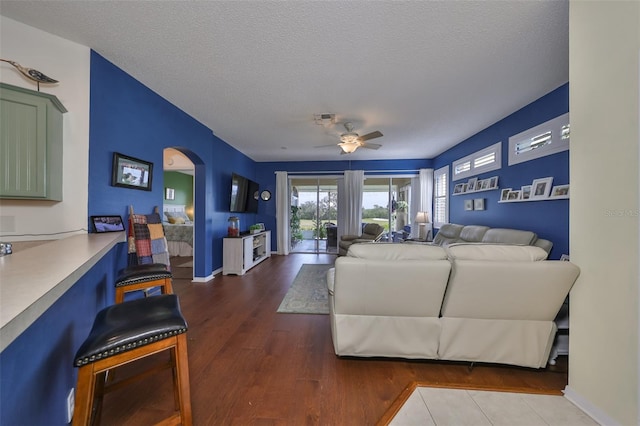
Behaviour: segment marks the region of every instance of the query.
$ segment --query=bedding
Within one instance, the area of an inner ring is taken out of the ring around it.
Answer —
[[[193,223],[185,212],[185,206],[181,205],[164,205],[163,210],[164,216],[162,225],[168,245],[170,256],[193,256]]]

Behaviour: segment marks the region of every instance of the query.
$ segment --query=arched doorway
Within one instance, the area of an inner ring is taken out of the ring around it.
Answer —
[[[177,258],[176,264],[183,266],[191,266],[193,271],[192,275],[195,277],[194,262],[197,255],[194,249],[195,229],[194,225],[197,219],[195,215],[196,196],[195,187],[195,166],[192,160],[180,150],[175,148],[165,148],[163,152],[163,162],[164,180],[162,218],[171,258]],[[190,257],[191,261],[186,259]]]

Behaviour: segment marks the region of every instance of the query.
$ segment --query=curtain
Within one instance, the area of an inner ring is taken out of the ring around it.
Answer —
[[[276,216],[277,238],[277,252],[282,255],[288,255],[290,246],[289,223],[290,202],[287,171],[278,171],[276,174]]]
[[[362,227],[362,208],[363,196],[364,174],[364,170],[349,170],[344,172],[343,193],[345,197],[341,197],[339,192],[339,210],[342,210],[342,215],[343,220],[338,223],[344,222],[343,234],[354,235],[361,235]]]
[[[427,226],[427,233],[430,229],[432,233],[433,213],[432,209],[433,201],[433,181],[434,169],[419,169],[419,192],[420,196],[418,205],[421,212],[422,211],[427,212],[430,223]]]

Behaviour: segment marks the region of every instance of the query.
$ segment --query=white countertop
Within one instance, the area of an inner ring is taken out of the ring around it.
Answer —
[[[112,233],[76,235],[19,251],[9,255],[0,257],[0,353],[22,333],[71,287],[112,248],[118,243],[126,241],[125,231]]]

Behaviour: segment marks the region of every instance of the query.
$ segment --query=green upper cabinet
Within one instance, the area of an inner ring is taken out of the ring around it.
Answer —
[[[36,199],[62,201],[63,125],[62,113],[68,112],[55,96],[11,85],[0,83],[0,198],[11,199]]]

